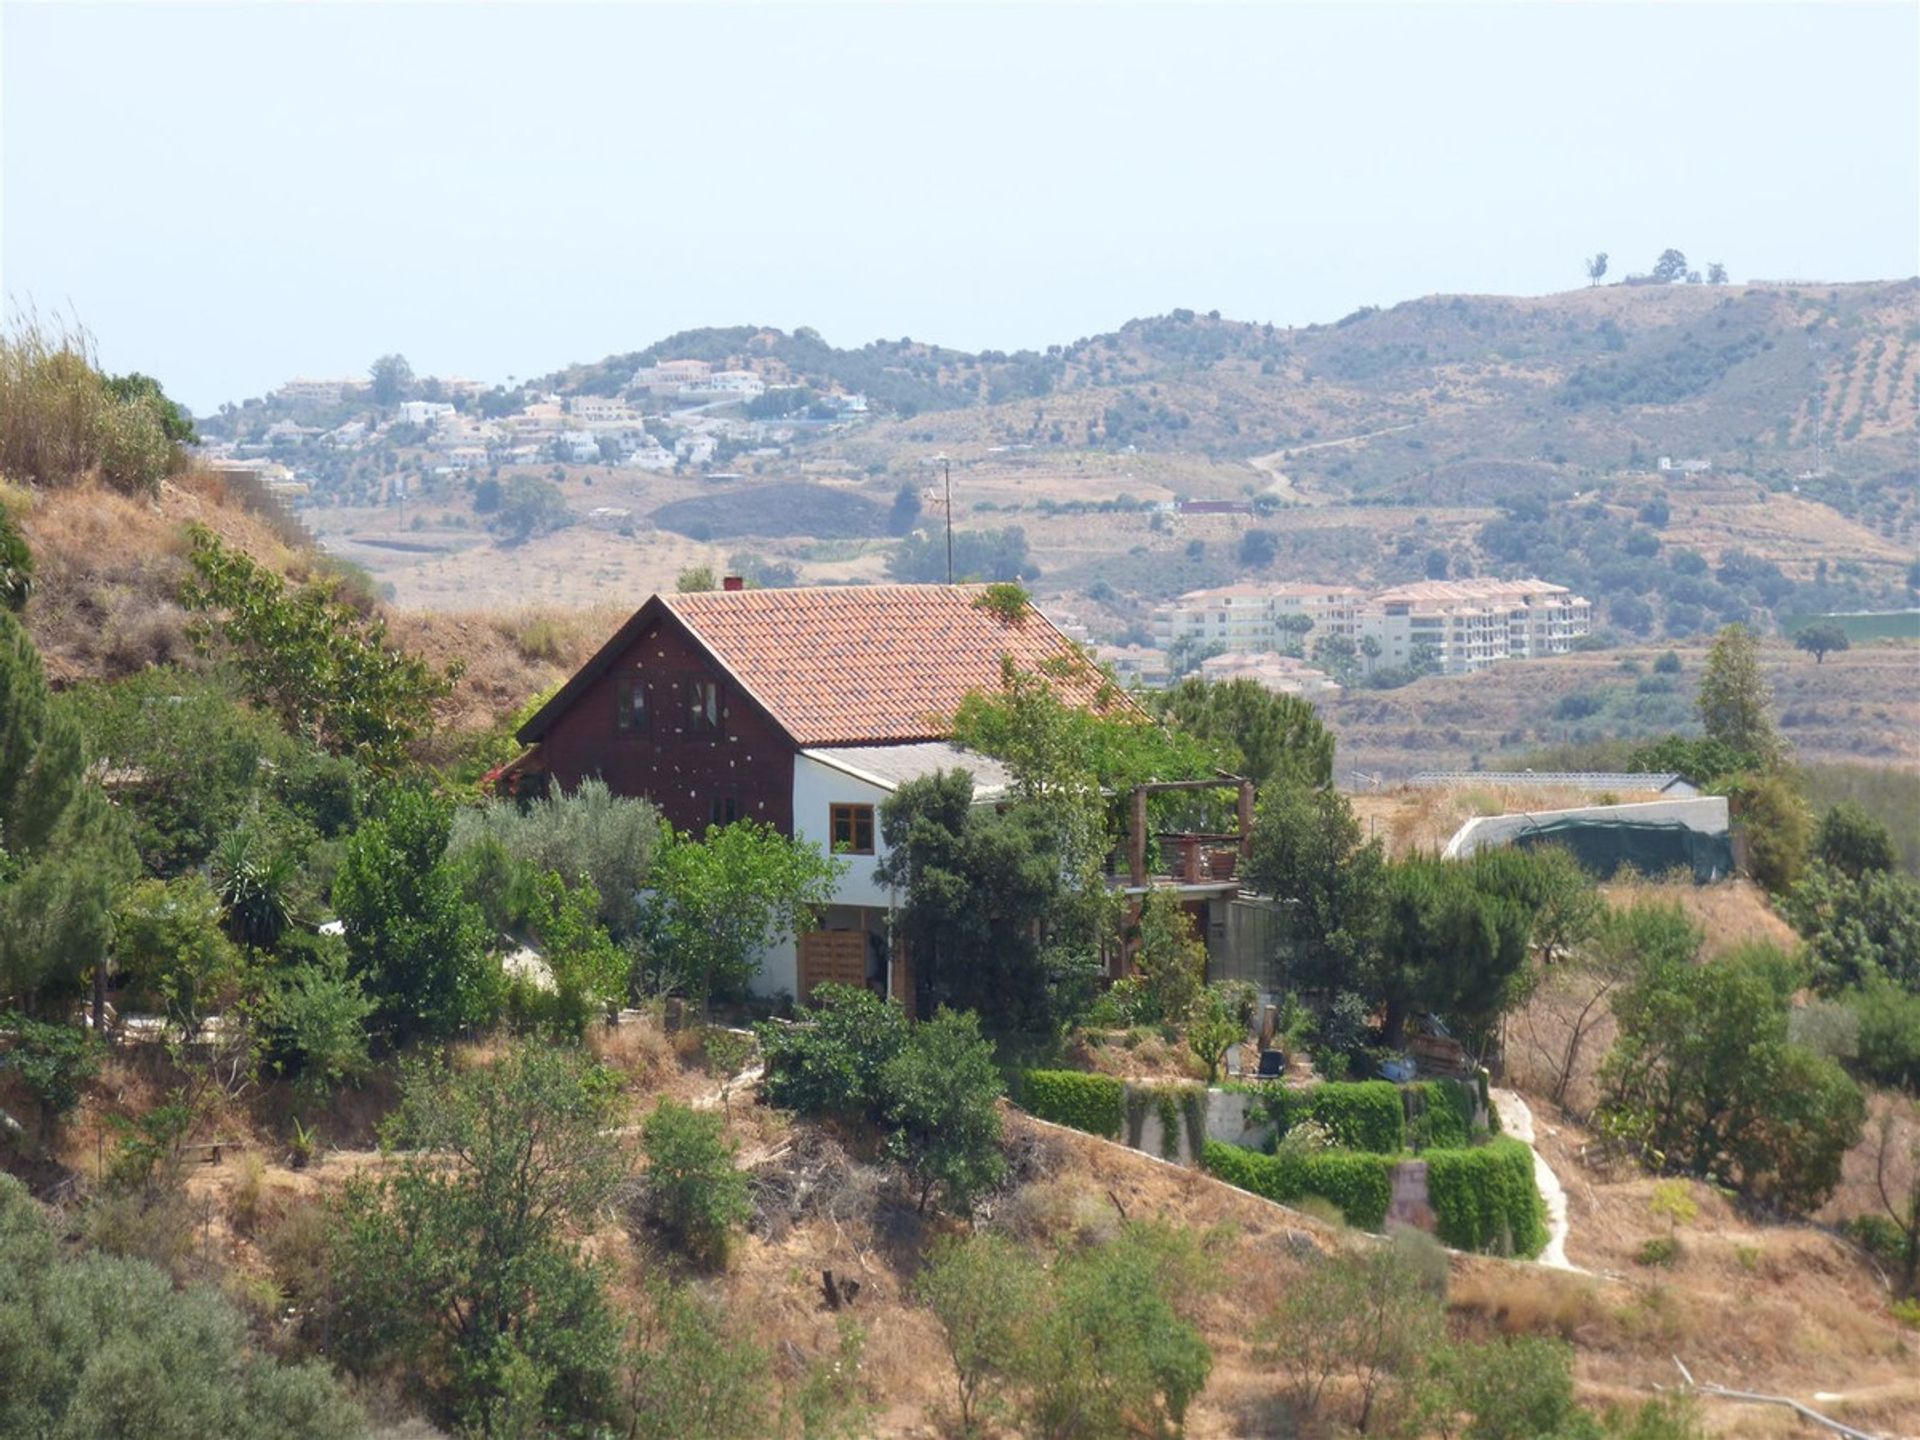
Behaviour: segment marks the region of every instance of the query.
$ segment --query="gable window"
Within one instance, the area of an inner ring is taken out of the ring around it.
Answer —
[[[710,802],[710,823],[714,826],[725,826],[733,824],[739,817],[739,807],[737,791],[730,790],[712,798]]]
[[[830,823],[831,847],[834,852],[859,855],[871,855],[875,853],[875,811],[872,805],[848,804],[835,804],[830,806]]]
[[[615,725],[619,732],[639,732],[648,729],[648,712],[645,680],[637,675],[618,680],[615,689]]]
[[[721,727],[721,717],[718,682],[708,679],[691,679],[686,682],[686,696],[689,712],[690,732],[695,733],[717,733]]]

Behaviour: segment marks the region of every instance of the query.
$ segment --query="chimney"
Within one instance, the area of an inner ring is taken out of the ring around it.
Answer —
[[[739,592],[745,589],[744,578],[738,575],[727,575],[723,577],[722,587],[725,592]]]

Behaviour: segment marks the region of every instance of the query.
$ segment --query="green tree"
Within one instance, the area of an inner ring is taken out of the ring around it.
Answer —
[[[1276,915],[1289,986],[1330,991],[1344,986],[1368,952],[1379,922],[1384,891],[1385,858],[1377,840],[1363,843],[1361,829],[1346,798],[1335,790],[1284,785],[1267,789],[1260,797],[1246,872],[1252,887],[1281,901]]]
[[[572,523],[573,517],[558,486],[536,476],[521,474],[511,478],[504,487],[501,501],[489,521],[489,528],[499,534],[507,545],[519,545],[534,537],[550,533]]]
[[[1343,685],[1350,685],[1358,678],[1360,671],[1360,651],[1352,640],[1344,636],[1328,634],[1315,641],[1312,650],[1313,661]]]
[[[1261,785],[1286,784],[1322,787],[1332,785],[1334,739],[1311,703],[1297,696],[1275,694],[1250,678],[1211,683],[1192,675],[1173,687],[1150,698],[1154,711],[1181,731],[1219,747],[1220,765]]]
[[[1869,873],[1892,873],[1897,867],[1897,857],[1892,836],[1887,826],[1872,815],[1858,801],[1844,800],[1829,809],[1821,819],[1815,833],[1813,847],[1816,857],[1826,865],[1856,881]]]
[[[135,1002],[160,1007],[183,1042],[193,1042],[210,1016],[233,1004],[246,979],[243,957],[224,931],[220,901],[202,876],[191,874],[171,881],[145,880],[128,889],[116,909],[114,950]]]
[[[1308,1422],[1319,1416],[1330,1383],[1342,1377],[1352,1380],[1358,1406],[1352,1422],[1364,1434],[1396,1390],[1410,1387],[1444,1337],[1446,1270],[1444,1255],[1430,1239],[1408,1232],[1395,1237],[1391,1243],[1359,1252],[1313,1258],[1286,1288],[1257,1331],[1267,1358],[1283,1371],[1296,1414]]]
[[[676,584],[676,590],[680,593],[693,593],[713,591],[719,588],[718,581],[710,565],[697,565],[686,568],[679,573]]]
[[[631,958],[614,943],[595,917],[599,901],[592,884],[584,880],[570,889],[556,872],[548,872],[533,879],[528,909],[528,924],[540,946],[554,986],[544,1018],[562,1033],[578,1040],[591,1020],[612,1016],[627,995]]]
[[[1177,1431],[1212,1370],[1212,1351],[1176,1299],[1191,1309],[1219,1282],[1217,1270],[1194,1236],[1163,1227],[1134,1222],[1112,1241],[1060,1259],[1049,1299],[1036,1314],[1022,1370],[1027,1394],[1023,1409],[1033,1434],[1045,1440]]]
[[[1739,829],[1746,839],[1747,867],[1753,879],[1770,892],[1781,895],[1790,890],[1806,867],[1813,823],[1806,802],[1786,774],[1770,774],[1734,790]]]
[[[1575,1400],[1571,1368],[1572,1348],[1558,1339],[1526,1335],[1455,1347],[1448,1355],[1450,1401],[1468,1416],[1463,1440],[1578,1440],[1599,1434]]]
[[[1422,1009],[1442,1014],[1482,1046],[1525,977],[1532,917],[1520,902],[1482,888],[1472,867],[1459,862],[1417,855],[1387,868],[1378,944],[1362,971],[1369,994],[1383,1005],[1383,1040],[1397,1045],[1404,1018]]]
[[[1787,1038],[1790,999],[1807,977],[1792,955],[1757,943],[1703,963],[1661,953],[1614,1000],[1619,1036],[1602,1069],[1602,1127],[1667,1169],[1702,1177],[1715,1176],[1795,1214],[1817,1209],[1838,1182],[1842,1158],[1860,1136],[1865,1111],[1861,1094],[1837,1065]]]
[[[1678,249],[1668,248],[1661,253],[1652,271],[1652,278],[1659,283],[1673,283],[1684,279],[1687,274],[1687,262],[1684,253]]]
[[[1084,914],[1077,920],[1067,876],[1082,872],[1062,861],[1060,816],[1038,801],[1021,802],[1002,813],[974,806],[971,775],[956,769],[903,784],[881,807],[881,828],[888,854],[879,867],[880,879],[899,894],[893,929],[910,960],[916,985],[915,1009],[925,1014],[940,1005],[976,1012],[991,1034],[1044,1033],[1066,1019],[1050,961],[1060,940],[1091,950],[1096,930]]]
[[[497,799],[456,813],[448,851],[454,859],[464,859],[485,842],[497,841],[509,858],[535,872],[553,872],[573,883],[585,879],[599,896],[597,918],[617,942],[631,937],[638,930],[640,899],[663,835],[658,809],[644,799],[614,795],[603,780],[589,777],[572,791],[551,793],[526,803]]]
[[[768,1103],[812,1115],[829,1114],[850,1118],[880,1119],[884,1098],[882,1076],[885,1066],[905,1047],[909,1025],[901,1005],[859,987],[827,984],[816,987],[809,1002],[799,1010],[800,1025],[762,1025],[758,1031],[766,1070],[761,1090]]]
[[[286,581],[241,552],[230,551],[210,530],[191,528],[189,561],[195,574],[183,591],[183,602],[200,616],[192,630],[197,644],[210,653],[217,634],[234,663],[234,675],[250,698],[277,716],[288,730],[338,754],[353,756],[376,768],[395,768],[404,761],[408,747],[431,732],[434,704],[449,694],[462,669],[457,665],[440,672],[392,644],[385,621],[338,597],[336,584],[318,581],[290,591]]]
[[[414,387],[414,371],[403,355],[389,354],[378,357],[369,370],[371,395],[376,405],[390,407],[404,400]]]
[[[367,1024],[376,1006],[348,969],[345,944],[333,936],[316,937],[303,958],[288,955],[269,972],[260,1017],[265,1061],[278,1073],[293,1079],[303,1100],[320,1101],[342,1085],[358,1082],[370,1069]]]
[[[955,530],[952,535],[953,551],[952,578],[957,582],[1008,582],[1033,578],[1039,571],[1030,561],[1028,540],[1022,527],[1014,526],[1003,529]],[[946,539],[944,529],[934,533],[918,532],[907,534],[895,547],[887,563],[889,577],[905,583],[944,583],[948,578]]]
[[[883,1113],[891,1131],[886,1140],[887,1153],[901,1165],[918,1192],[918,1208],[922,1213],[937,1188],[948,1210],[967,1215],[977,1197],[997,1184],[1005,1172],[998,1101],[1005,1090],[989,1043],[981,1036],[978,1018],[972,1013],[941,1009],[929,1020],[912,1026],[901,1049],[879,1072]]]
[[[359,1408],[320,1363],[279,1366],[263,1348],[250,1343],[244,1319],[211,1289],[176,1290],[171,1277],[151,1264],[94,1253],[71,1254],[61,1245],[47,1216],[14,1177],[0,1173],[0,1376],[0,1434],[11,1436],[85,1436],[95,1440],[199,1440],[208,1436],[253,1436],[284,1440],[353,1440],[368,1433]]]
[[[1813,865],[1785,899],[1784,915],[1808,943],[1816,983],[1828,994],[1859,984],[1871,975],[1883,975],[1904,988],[1920,994],[1920,882],[1879,870],[1865,870],[1856,878],[1826,863]]]
[[[0,608],[0,1002],[10,998],[29,1011],[58,1004],[75,993],[88,970],[102,982],[115,894],[137,871],[137,862],[115,810],[89,775],[82,735],[70,716],[52,705],[39,655],[15,616]]]
[[[0,1071],[10,1070],[18,1075],[37,1106],[38,1136],[43,1144],[51,1139],[57,1126],[78,1107],[87,1081],[98,1071],[98,1056],[91,1033],[71,1024],[38,1021],[16,1012],[0,1013],[0,1035],[6,1035],[8,1044],[0,1054]]]
[[[1729,282],[1729,274],[1726,266],[1721,262],[1710,262],[1707,273],[1707,283],[1714,285],[1723,285]]]
[[[819,910],[830,902],[845,862],[828,857],[809,841],[782,836],[770,826],[743,820],[724,827],[709,827],[703,840],[669,830],[655,859],[641,926],[652,961],[665,985],[704,1005],[712,999],[743,996],[767,949],[812,928]]]
[[[1186,1037],[1190,1051],[1207,1066],[1209,1085],[1217,1082],[1221,1065],[1230,1047],[1248,1039],[1258,1001],[1257,993],[1247,982],[1229,981],[1207,986],[1191,1012]]]
[[[416,1038],[443,1038],[497,1014],[501,985],[498,965],[486,954],[484,921],[478,909],[463,895],[457,870],[445,857],[452,814],[447,802],[408,787],[393,792],[384,815],[366,822],[347,842],[345,855],[333,886],[333,906],[344,925],[352,971],[375,1001],[382,1026],[395,1042]]]
[[[1002,1398],[1019,1374],[1030,1320],[1040,1301],[1045,1278],[1041,1269],[1007,1238],[987,1231],[936,1240],[915,1292],[938,1320],[955,1372],[961,1433],[975,1435],[982,1421],[1001,1408]]]
[[[1139,944],[1132,963],[1140,985],[1160,1021],[1177,1026],[1186,1022],[1200,999],[1206,981],[1207,953],[1205,942],[1194,933],[1193,923],[1176,890],[1151,888],[1141,900],[1137,921]]]
[[[1841,626],[1834,624],[1819,624],[1801,628],[1792,636],[1795,647],[1815,655],[1816,663],[1823,663],[1825,655],[1830,652],[1842,652],[1850,649],[1850,639],[1847,633]]]
[[[270,778],[287,773],[299,750],[273,719],[243,703],[219,679],[161,665],[111,683],[86,682],[66,692],[58,704],[84,732],[88,753],[117,774],[114,798],[127,814],[133,838],[146,869],[165,877],[203,864],[221,837],[234,831],[265,794]]]
[[[724,1264],[735,1231],[750,1216],[749,1177],[736,1165],[737,1145],[726,1138],[723,1116],[713,1112],[700,1112],[664,1097],[643,1126],[642,1146],[646,1157],[646,1207],[649,1215],[675,1243],[701,1264]]]
[[[1513,901],[1530,919],[1530,942],[1541,965],[1553,964],[1592,936],[1606,910],[1605,901],[1584,869],[1570,852],[1559,846],[1509,847],[1480,850],[1472,859],[1473,882],[1482,892]]]
[[[1783,761],[1787,750],[1771,716],[1771,695],[1759,667],[1757,638],[1743,625],[1733,624],[1720,631],[1710,651],[1702,675],[1695,704],[1708,738],[1755,759],[1763,768],[1772,769]]]
[[[1607,272],[1609,258],[1606,252],[1599,252],[1585,262],[1585,269],[1591,285],[1597,285]]]
[[[889,513],[888,527],[889,533],[900,536],[910,533],[918,522],[922,511],[922,500],[919,488],[909,482],[903,482],[897,491]]]
[[[616,1125],[622,1104],[618,1078],[577,1050],[533,1041],[515,1046],[495,1063],[463,1071],[418,1064],[405,1071],[400,1105],[383,1131],[383,1141],[404,1150],[390,1169],[350,1180],[334,1211],[334,1298],[328,1318],[337,1354],[363,1373],[396,1367],[430,1399],[439,1417],[490,1433],[503,1404],[524,1405],[557,1428],[589,1428],[612,1413],[621,1335],[606,1300],[603,1272],[573,1238],[608,1203],[629,1165]]]

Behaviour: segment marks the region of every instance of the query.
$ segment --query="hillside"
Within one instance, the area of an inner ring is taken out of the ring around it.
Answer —
[[[971,354],[903,338],[841,350],[814,333],[743,326],[693,331],[510,388],[451,390],[429,377],[406,392],[447,413],[418,424],[351,388],[326,401],[275,393],[201,422],[217,453],[283,467],[305,492],[300,514],[329,549],[370,569],[406,609],[633,603],[689,565],[774,569],[806,583],[854,583],[886,578],[902,531],[944,524],[945,486],[934,456],[950,457],[956,527],[1022,531],[1038,597],[1074,612],[1100,640],[1135,636],[1153,606],[1187,589],[1250,579],[1395,584],[1436,575],[1538,574],[1590,596],[1600,626],[1626,636],[1690,636],[1728,622],[1903,607],[1913,594],[1920,281],[1825,286],[1619,284],[1539,297],[1436,296],[1354,313],[1333,324],[1285,328],[1177,311],[1039,352]],[[671,360],[738,378],[738,396],[670,395],[629,381]],[[1232,513],[1185,513],[1188,500],[1229,501]]]

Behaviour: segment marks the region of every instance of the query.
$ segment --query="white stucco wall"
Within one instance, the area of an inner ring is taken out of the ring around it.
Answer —
[[[847,867],[837,889],[834,904],[886,908],[891,902],[890,892],[875,879],[876,866],[885,853],[878,832],[878,809],[892,792],[802,754],[795,756],[793,819],[795,837],[811,840],[824,851],[831,852],[830,807],[835,804],[863,804],[875,807],[875,854],[871,856],[841,855]]]

